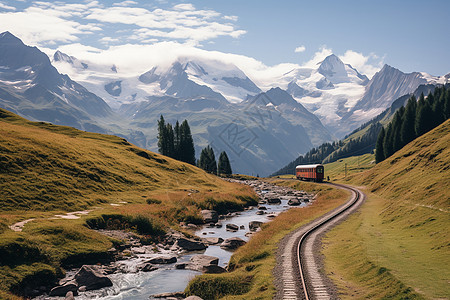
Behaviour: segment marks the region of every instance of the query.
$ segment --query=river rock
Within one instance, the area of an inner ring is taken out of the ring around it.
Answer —
[[[77,294],[78,286],[77,282],[73,280],[68,282],[63,285],[57,286],[51,289],[49,296],[65,296],[68,292],[72,292],[76,294]]]
[[[204,243],[197,241],[185,238],[178,238],[174,244],[171,248],[171,250],[175,250],[179,248],[186,251],[197,251],[206,249],[207,247]]]
[[[250,231],[255,231],[259,228],[260,228],[263,223],[264,222],[258,221],[253,221],[249,222],[249,227]]]
[[[232,238],[227,239],[219,246],[223,249],[228,250],[234,250],[240,247],[246,243],[245,241],[240,238],[236,237],[234,237]]]
[[[265,212],[261,210],[258,210],[256,213],[256,215],[264,215]]]
[[[201,213],[203,219],[205,223],[217,223],[218,221],[218,215],[216,211],[212,210],[202,210]]]
[[[267,207],[263,206],[258,206],[258,209],[261,210],[267,210]]]
[[[202,271],[206,271],[205,267],[207,267],[213,265],[217,266],[218,264],[219,258],[212,256],[205,255],[201,254],[197,255],[195,255],[190,259],[190,263],[186,265],[186,268],[191,270]],[[210,270],[213,271],[213,269]]]
[[[235,224],[226,224],[226,229],[229,230],[235,231],[239,230],[239,227]]]
[[[203,267],[203,271],[204,273],[213,274],[218,274],[222,273],[227,272],[224,268],[217,265],[208,265]]]
[[[174,256],[159,256],[154,258],[153,258],[147,261],[147,263],[154,264],[169,264],[177,262],[177,258]]]
[[[186,269],[187,263],[180,263],[175,265],[175,269]]]
[[[110,279],[102,273],[100,269],[96,266],[88,265],[83,265],[78,272],[74,275],[75,280],[79,286],[86,286],[86,290],[93,290],[111,286],[113,285]]]
[[[140,270],[143,272],[149,272],[157,270],[158,268],[154,266],[150,263],[147,263],[143,265]]]
[[[183,299],[185,300],[203,300],[203,299],[197,296],[193,295],[194,296],[190,296],[186,298]]]
[[[70,291],[68,291],[65,296],[65,299],[63,300],[75,300],[74,296],[74,292]]]
[[[281,202],[281,200],[277,197],[271,197],[266,199],[268,204],[280,204]]]
[[[204,239],[208,244],[213,245],[221,243],[224,241],[222,238],[218,237],[206,237],[208,238],[204,238]]]
[[[297,206],[301,204],[301,203],[298,199],[294,198],[291,198],[290,200],[289,198],[288,205],[293,206]]]

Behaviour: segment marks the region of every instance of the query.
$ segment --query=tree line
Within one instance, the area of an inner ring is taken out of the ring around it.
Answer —
[[[202,150],[198,161],[196,161],[195,154],[195,149],[192,134],[187,120],[184,120],[180,125],[177,119],[175,126],[166,122],[162,114],[158,123],[158,150],[160,154],[197,166],[210,173],[220,175],[231,175],[232,173],[231,165],[228,157],[225,151],[220,152],[218,164],[216,161],[214,152],[212,148],[208,146]]]
[[[421,94],[418,101],[414,95],[408,99],[406,106],[398,109],[393,118],[386,128],[382,128],[377,139],[375,157],[377,163],[389,157],[404,146],[416,138],[426,133],[441,124],[445,121],[450,118],[450,89],[444,86],[440,87],[436,87],[433,93],[430,92],[426,98]]]

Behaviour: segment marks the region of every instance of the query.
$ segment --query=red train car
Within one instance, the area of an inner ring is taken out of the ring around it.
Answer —
[[[298,165],[296,168],[296,175],[297,179],[304,180],[308,180],[318,182],[322,182],[324,178],[324,166],[320,164],[315,164],[311,165]]]

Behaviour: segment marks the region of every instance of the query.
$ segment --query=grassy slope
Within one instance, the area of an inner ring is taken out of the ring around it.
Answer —
[[[263,230],[255,234],[246,245],[238,249],[232,257],[229,265],[234,270],[228,274],[207,275],[197,276],[186,289],[186,294],[193,294],[201,296],[204,300],[221,298],[228,299],[272,299],[275,293],[274,278],[272,272],[275,265],[275,255],[278,242],[291,231],[307,223],[328,211],[344,203],[349,196],[345,191],[314,183],[302,182],[295,180],[272,179],[271,182],[280,185],[288,186],[301,190],[318,193],[318,197],[312,205],[302,208],[293,208],[281,214],[272,221],[263,225]]]
[[[450,275],[450,239],[448,235],[450,224],[449,210],[450,204],[450,158],[450,120],[437,128],[412,142],[385,161],[366,171],[348,176],[344,181],[357,185],[365,185],[368,198],[366,203],[359,212],[330,232],[325,240],[325,248],[324,253],[326,257],[327,271],[339,287],[342,298],[422,298],[450,298],[450,289],[448,282]],[[343,178],[342,171],[337,168],[335,177]]]
[[[86,261],[100,259],[112,245],[112,241],[85,227],[86,218],[75,220],[48,220],[56,214],[84,209],[93,209],[88,218],[98,217],[103,214],[139,215],[160,226],[175,225],[184,220],[199,221],[199,210],[206,208],[225,210],[229,208],[240,208],[256,201],[256,196],[250,188],[224,181],[195,167],[136,147],[118,137],[84,132],[72,128],[42,123],[30,122],[0,108],[0,286],[0,290],[18,291],[29,282],[41,278],[51,279],[60,274],[59,266],[78,257]],[[37,219],[27,224],[22,232],[13,232],[6,226],[30,218]]]

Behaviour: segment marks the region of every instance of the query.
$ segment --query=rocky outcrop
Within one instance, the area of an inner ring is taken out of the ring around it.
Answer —
[[[246,243],[245,241],[240,238],[236,237],[234,237],[232,238],[227,239],[219,246],[223,249],[228,250],[234,250],[240,247]]]
[[[180,249],[186,251],[198,251],[206,249],[207,247],[205,244],[199,241],[194,240],[185,238],[178,238],[175,242],[171,248],[171,250],[176,250]]]
[[[203,219],[205,223],[217,223],[218,221],[218,214],[216,211],[212,210],[202,210],[201,213]]]
[[[153,258],[147,261],[147,263],[154,264],[171,264],[177,262],[177,258],[174,256],[159,256],[154,258]]]
[[[264,222],[258,221],[253,221],[249,222],[249,227],[250,231],[255,231],[259,228],[260,228],[263,223]]]
[[[111,281],[108,277],[104,275],[100,268],[96,266],[87,265],[83,265],[78,272],[74,276],[76,283],[80,286],[85,286],[87,290],[92,290],[99,289],[105,287],[109,287],[113,285]]]

